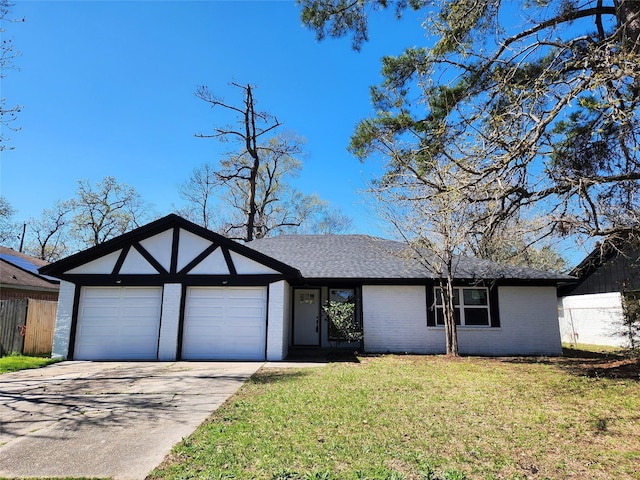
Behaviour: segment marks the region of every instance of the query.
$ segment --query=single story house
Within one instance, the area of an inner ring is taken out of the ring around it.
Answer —
[[[445,342],[439,294],[434,275],[408,254],[406,244],[362,235],[283,235],[240,244],[172,214],[104,243],[42,268],[41,272],[61,279],[61,286],[53,356],[71,359],[104,360],[284,360],[291,349],[328,347],[339,342],[321,307],[329,300],[354,303],[355,319],[363,328],[363,341],[350,345],[364,352],[444,353]],[[462,354],[499,355],[561,355],[557,302],[557,283],[570,277],[520,267],[504,266],[478,259],[458,258],[456,270],[456,314],[459,324],[459,349]]]
[[[58,301],[59,280],[39,273],[38,268],[48,265],[47,261],[38,259],[4,246],[0,246],[0,299],[4,300],[11,299],[21,299],[28,298],[40,300]]]
[[[576,283],[560,286],[559,291],[559,321],[562,341],[573,344],[577,343],[629,347],[629,339],[624,324],[624,314],[622,306],[623,297],[637,300],[640,296],[640,250],[629,245],[612,246],[606,243],[604,247],[598,246],[577,266],[569,274],[579,279]]]

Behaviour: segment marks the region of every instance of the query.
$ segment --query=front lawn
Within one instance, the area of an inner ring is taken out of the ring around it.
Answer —
[[[37,368],[47,365],[56,361],[50,358],[18,355],[10,355],[0,358],[0,374],[22,370],[26,369]]]
[[[637,360],[603,356],[588,358],[472,358],[450,359],[440,356],[396,356],[360,357],[361,363],[335,363],[323,368],[292,370],[262,369],[190,437],[183,440],[150,478],[273,479],[494,479],[640,479],[640,381]]]

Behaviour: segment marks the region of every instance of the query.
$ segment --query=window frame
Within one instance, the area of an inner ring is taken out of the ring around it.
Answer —
[[[334,300],[343,303],[350,303],[354,305],[353,317],[352,322],[357,326],[361,326],[358,313],[358,293],[356,287],[328,287],[327,292],[327,301],[333,301],[332,299],[333,291],[350,291],[351,295],[348,299],[344,300],[338,298]],[[330,318],[325,314],[327,322],[327,341],[341,342],[345,340],[337,336],[331,322]]]
[[[454,307],[457,327],[472,328],[496,328],[492,320],[492,308],[491,291],[488,287],[468,286],[454,286]],[[433,326],[443,328],[444,324],[443,307],[442,302],[441,287],[435,286],[433,289],[433,308],[434,322]],[[486,299],[486,304],[482,305],[466,304],[464,300],[464,290],[480,290],[485,292],[484,298]],[[487,322],[482,324],[475,323],[467,324],[465,310],[473,310],[485,310],[487,317]],[[442,318],[442,323],[439,319]]]

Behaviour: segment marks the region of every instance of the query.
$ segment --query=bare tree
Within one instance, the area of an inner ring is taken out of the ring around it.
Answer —
[[[342,234],[351,231],[353,221],[352,218],[346,215],[338,208],[331,208],[326,202],[319,200],[316,207],[313,212],[310,220],[303,223],[295,231],[295,233],[304,234],[314,234],[318,235],[335,234]]]
[[[217,229],[214,225],[215,213],[215,204],[216,190],[219,189],[222,183],[213,165],[207,162],[195,168],[188,179],[178,186],[178,190],[180,197],[187,201],[187,206],[178,210],[178,213],[185,218],[206,228],[211,229]]]
[[[258,173],[261,162],[262,152],[259,146],[260,139],[265,139],[267,134],[281,125],[276,117],[266,112],[260,112],[255,109],[255,103],[251,85],[240,85],[232,82],[233,86],[242,90],[244,97],[243,103],[240,107],[227,103],[211,94],[208,88],[204,85],[196,90],[196,97],[210,104],[212,108],[223,108],[233,113],[236,117],[236,126],[214,127],[212,134],[197,134],[196,136],[203,138],[216,138],[226,141],[233,141],[240,145],[240,151],[231,156],[234,162],[230,163],[228,170],[225,174],[226,181],[235,180],[246,183],[248,194],[244,241],[251,241],[255,236],[255,225],[257,213],[257,205],[256,194],[258,179]]]
[[[206,87],[200,87],[196,93],[197,97],[211,104],[212,108],[223,108],[235,113],[237,126],[215,127],[213,134],[197,134],[202,138],[216,138],[222,141],[232,141],[240,147],[238,151],[228,153],[215,170],[210,162],[196,168],[189,179],[179,187],[180,194],[189,204],[181,213],[208,228],[215,228],[231,238],[248,242],[256,238],[261,238],[276,232],[289,232],[315,228],[336,233],[349,227],[351,221],[337,210],[329,211],[327,204],[314,195],[307,195],[292,187],[291,182],[299,173],[302,167],[303,140],[290,132],[270,136],[281,124],[274,115],[256,111],[251,85],[243,86],[233,83],[234,87],[241,89],[245,95],[242,107],[231,105],[213,96]],[[217,210],[227,212],[214,215],[214,197],[219,201],[218,206],[231,207]],[[215,215],[215,225],[212,219]]]
[[[437,278],[438,286],[436,297],[441,305],[444,319],[446,350],[447,355],[458,356],[457,330],[455,317],[454,290],[455,280],[459,278],[458,263],[464,254],[468,253],[468,245],[491,229],[496,219],[494,214],[483,209],[482,205],[467,201],[469,195],[476,194],[491,198],[499,194],[498,183],[488,178],[486,182],[475,182],[469,172],[473,168],[472,164],[456,165],[444,163],[438,164],[432,163],[430,170],[423,169],[414,156],[403,156],[400,151],[386,151],[391,159],[385,175],[370,187],[378,203],[378,210],[408,245],[412,259],[419,262]],[[386,146],[394,145],[382,142]]]
[[[18,223],[14,221],[14,217],[16,210],[4,196],[0,196],[0,243],[5,246],[12,248],[17,248],[20,240],[20,227]]]
[[[24,19],[18,19],[10,18],[10,7],[13,5],[7,0],[0,0],[0,81],[6,77],[8,71],[15,68],[14,60],[19,54],[14,47],[12,39],[5,37],[6,28],[5,25],[9,22],[24,22]],[[10,148],[6,143],[7,139],[4,134],[5,129],[15,131],[18,129],[12,125],[23,107],[17,104],[7,106],[6,98],[0,96],[0,152]]]
[[[564,257],[559,253],[557,237],[550,234],[547,222],[540,218],[513,218],[507,222],[503,223],[499,229],[495,228],[490,232],[486,232],[482,235],[474,236],[468,244],[467,249],[476,257],[502,264],[525,266],[531,268],[560,273],[566,271],[568,266]]]
[[[147,207],[143,202],[140,196],[134,188],[125,184],[120,184],[114,177],[108,176],[95,185],[91,185],[87,180],[80,180],[76,198],[72,200],[75,213],[71,221],[73,226],[72,233],[78,240],[81,247],[88,247],[98,245],[109,239],[122,234],[137,227],[148,218]]]
[[[292,182],[302,170],[303,140],[291,134],[281,134],[258,146],[261,160],[255,179],[255,191],[254,195],[255,211],[253,238],[260,238],[276,233],[288,233],[306,231],[320,231],[338,233],[347,229],[351,221],[336,209],[330,212],[327,204],[315,195],[307,195],[292,187]],[[232,239],[246,241],[246,231],[247,219],[250,214],[251,185],[245,176],[238,176],[238,171],[244,169],[249,170],[252,159],[242,155],[232,155],[220,161],[218,171],[209,162],[194,169],[189,179],[179,187],[181,196],[189,204],[178,213],[205,227],[216,230]]]
[[[26,248],[26,253],[38,258],[51,262],[58,260],[71,253],[75,252],[76,250],[69,228],[75,205],[73,201],[57,201],[53,208],[44,210],[38,219],[33,218],[28,222],[30,235],[31,239]]]

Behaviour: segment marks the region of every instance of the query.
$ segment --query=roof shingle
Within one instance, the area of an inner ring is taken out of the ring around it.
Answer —
[[[252,241],[247,246],[299,270],[304,278],[383,279],[412,279],[437,278],[436,274],[420,263],[404,243],[365,235],[281,235]],[[571,280],[568,276],[524,267],[498,264],[490,261],[460,256],[456,257],[454,277],[458,279],[497,279],[551,281]]]

